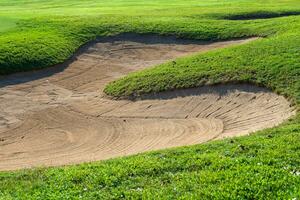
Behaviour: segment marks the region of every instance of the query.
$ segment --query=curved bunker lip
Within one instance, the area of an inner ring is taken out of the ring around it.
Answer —
[[[179,146],[196,144],[224,137],[242,135],[276,125],[293,115],[293,109],[287,100],[265,89],[249,85],[236,85],[212,86],[161,93],[153,95],[144,95],[140,101],[122,100],[117,101],[105,98],[102,92],[104,85],[133,71],[143,69],[182,56],[250,41],[254,39],[228,41],[211,43],[194,43],[169,37],[165,43],[164,37],[150,36],[125,35],[112,38],[101,39],[82,50],[70,61],[61,66],[61,69],[53,68],[27,73],[22,73],[5,77],[0,80],[0,154],[0,170],[10,170],[38,166],[56,166],[105,159],[147,151]]]

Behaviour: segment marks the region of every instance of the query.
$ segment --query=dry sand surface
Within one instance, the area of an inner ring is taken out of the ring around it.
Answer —
[[[277,125],[293,114],[293,109],[286,99],[265,89],[249,85],[208,86],[195,89],[189,89],[144,96],[137,100],[113,100],[106,98],[102,91],[107,83],[131,72],[189,54],[248,42],[253,39],[211,43],[199,43],[171,38],[164,38],[153,36],[144,36],[125,35],[117,37],[102,39],[81,49],[71,60],[59,66],[39,71],[17,74],[0,78],[0,170],[9,170],[39,166],[53,166],[105,159],[147,151],[171,147],[195,144],[230,136],[244,135],[254,131]]]

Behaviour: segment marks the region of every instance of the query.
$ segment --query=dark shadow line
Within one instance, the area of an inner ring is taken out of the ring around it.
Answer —
[[[294,11],[278,13],[274,12],[263,11],[259,11],[259,12],[248,13],[240,14],[226,16],[222,19],[233,20],[250,20],[263,19],[267,19],[276,18],[292,16],[296,16],[300,15],[300,11]]]

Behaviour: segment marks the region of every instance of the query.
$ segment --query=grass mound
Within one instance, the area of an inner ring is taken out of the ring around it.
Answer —
[[[298,93],[299,86],[300,60],[298,48],[300,44],[299,38],[297,34],[282,35],[268,39],[260,39],[245,45],[211,52],[181,59],[171,62],[146,70],[130,74],[130,75],[111,83],[105,88],[105,92],[110,95],[118,97],[129,96],[136,96],[150,92],[157,92],[174,89],[196,87],[208,84],[216,84],[234,82],[243,82],[252,83],[265,86],[287,96],[292,97],[294,101],[299,101]]]

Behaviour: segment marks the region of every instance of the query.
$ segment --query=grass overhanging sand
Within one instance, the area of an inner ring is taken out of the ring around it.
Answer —
[[[250,43],[184,58],[129,75],[108,85],[105,90],[107,94],[118,97],[138,96],[146,93],[202,86],[207,84],[250,83],[266,87],[289,98],[299,109],[300,97],[300,18],[299,14],[300,6],[298,0],[278,1],[228,1],[224,2],[206,1],[142,1],[125,3],[121,1],[82,2],[70,1],[52,1],[44,2],[10,1],[2,0],[0,4],[0,19],[5,21],[0,29],[0,75],[23,71],[27,71],[57,64],[70,57],[79,46],[99,36],[113,35],[125,32],[133,32],[141,34],[153,33],[209,41],[253,37],[264,37]],[[248,136],[211,142],[205,144],[160,151],[101,162],[87,163],[73,166],[4,172],[0,172],[0,199],[17,199],[104,198],[161,198],[172,199],[176,198],[239,199],[300,199],[300,116],[298,111],[295,117],[277,127],[261,131]]]

